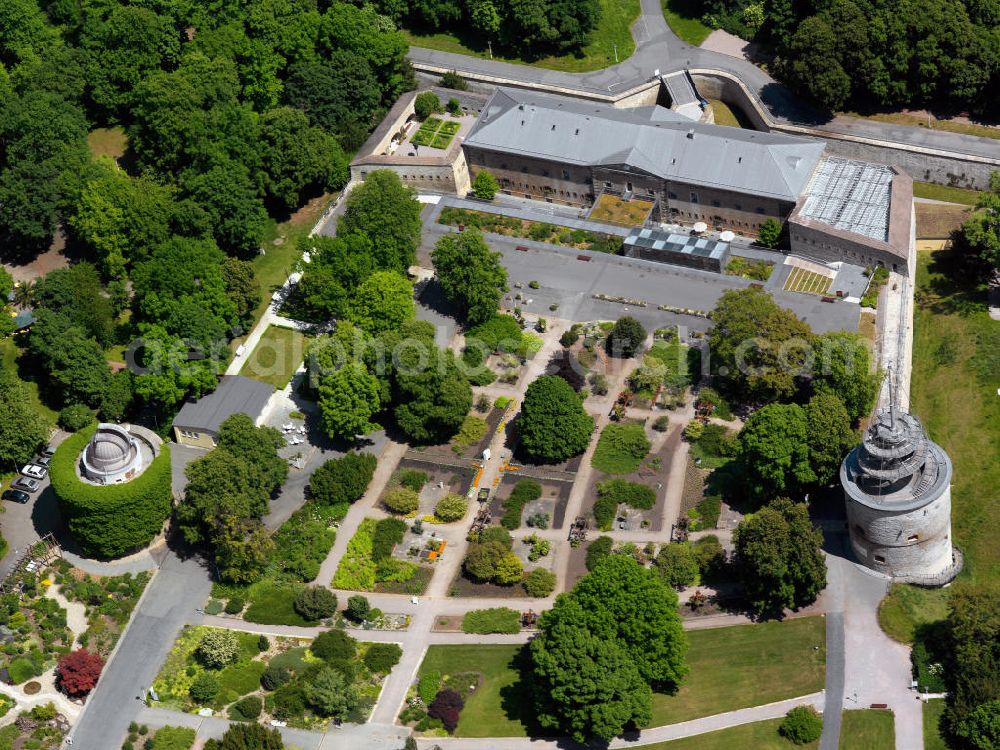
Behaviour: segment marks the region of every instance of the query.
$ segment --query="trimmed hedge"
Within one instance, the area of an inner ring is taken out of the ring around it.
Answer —
[[[463,617],[462,628],[465,633],[486,634],[512,634],[520,632],[520,613],[513,609],[504,607],[468,611]]]
[[[86,555],[101,558],[118,557],[148,544],[161,529],[172,509],[170,452],[168,444],[162,443],[159,454],[140,476],[128,483],[103,486],[87,484],[76,476],[76,466],[82,452],[96,430],[97,424],[93,425],[71,436],[60,445],[50,463],[49,472],[53,488],[71,533]]]
[[[523,509],[527,504],[540,498],[542,494],[542,487],[537,481],[530,479],[522,479],[517,482],[503,505],[504,512],[501,521],[501,525],[508,530],[515,530],[520,526]]]

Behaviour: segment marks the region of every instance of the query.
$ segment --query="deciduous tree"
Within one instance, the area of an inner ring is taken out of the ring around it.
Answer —
[[[752,496],[761,499],[766,499],[801,488],[817,480],[811,465],[808,438],[808,424],[804,410],[796,404],[769,404],[752,414],[746,421],[738,436],[741,456],[746,473],[746,486]]]
[[[377,379],[368,373],[364,366],[358,363],[353,362],[322,378],[319,389],[319,405],[324,429],[330,437],[352,441],[378,429],[379,425],[371,421],[373,416],[379,412],[380,403],[379,386]]]
[[[439,239],[431,255],[437,277],[446,297],[458,307],[468,326],[474,326],[487,322],[495,315],[500,300],[507,287],[507,272],[500,260],[500,253],[492,251],[478,230],[469,229],[459,234],[447,234]]]
[[[392,330],[398,330],[404,322],[415,317],[415,305],[413,297],[413,285],[405,276],[393,271],[377,271],[370,276],[355,290],[346,312],[347,319],[369,334],[376,335]]]
[[[363,184],[353,190],[347,200],[344,216],[338,224],[338,233],[366,235],[372,242],[374,260],[378,268],[405,273],[415,259],[415,251],[419,241],[421,227],[420,214],[421,208],[413,189],[403,186],[397,174],[389,170],[375,170],[368,175]]]
[[[532,458],[547,462],[557,462],[578,454],[586,449],[593,431],[594,420],[584,409],[579,397],[565,380],[556,376],[542,376],[531,383],[527,388],[518,423],[521,449]]]
[[[59,688],[70,697],[75,698],[87,695],[96,685],[104,665],[104,661],[99,654],[82,648],[63,655],[59,660],[56,671]]]

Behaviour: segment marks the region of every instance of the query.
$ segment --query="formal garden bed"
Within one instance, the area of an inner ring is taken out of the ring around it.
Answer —
[[[660,726],[800,696],[822,690],[825,678],[825,620],[821,617],[807,617],[785,621],[688,631],[689,648],[687,658],[689,672],[674,695],[653,692],[651,726]],[[459,737],[511,737],[546,736],[531,721],[536,712],[532,703],[525,646],[515,645],[431,645],[418,671],[418,681],[399,720],[431,735],[445,732],[432,718],[422,722],[426,704],[421,698],[436,696],[435,688],[450,687],[465,695],[454,734]],[[464,685],[477,684],[475,691],[461,692]]]
[[[357,531],[350,541],[330,585],[341,590],[422,595],[433,574],[433,569],[416,561],[420,559],[420,554],[413,555],[414,561],[403,559],[393,555],[393,549],[402,543],[408,531],[407,523],[397,518],[378,519],[366,518],[361,523]]]
[[[449,596],[510,598],[521,597],[547,597],[553,592],[556,584],[556,575],[551,571],[554,551],[549,541],[539,539],[526,540],[514,540],[507,529],[502,526],[486,526],[482,528],[474,526],[468,537],[469,543],[462,566],[449,588]]]
[[[749,259],[739,256],[731,256],[724,273],[727,275],[763,282],[769,279],[774,269],[774,263],[762,260]]]
[[[0,728],[0,750],[52,750],[63,747],[64,738],[70,728],[67,718],[58,712],[54,704],[50,702],[33,707],[31,710],[20,712],[13,722]],[[4,713],[9,711],[9,706]]]
[[[439,213],[438,222],[446,225],[475,227],[485,232],[529,239],[550,244],[567,246],[578,249],[617,254],[621,252],[622,238],[618,236],[577,229],[546,223],[529,221],[514,217],[467,209],[446,206]]]
[[[606,193],[602,193],[595,202],[588,216],[588,220],[617,224],[630,227],[642,225],[653,208],[653,201],[641,198],[634,198],[627,201],[617,195]]]
[[[695,531],[716,528],[720,517],[722,501],[727,494],[731,494],[742,473],[740,462],[735,458],[737,447],[734,433],[724,426],[712,423],[692,422],[685,429],[685,436],[691,442],[682,500],[682,511],[687,513],[688,530]]]
[[[276,719],[298,728],[323,729],[330,720],[364,723],[377,700],[385,676],[398,661],[401,652],[396,644],[359,643],[341,630],[326,631],[312,640],[267,636],[199,626],[186,626],[174,644],[152,687],[157,697],[153,706],[196,713],[206,709],[231,719],[250,721]]]
[[[685,405],[688,395],[688,388],[697,383],[700,378],[700,350],[678,342],[676,331],[666,328],[672,335],[669,339],[657,339],[643,357],[641,364],[630,374],[628,382],[633,395],[633,405],[643,408],[649,408],[655,405],[668,409],[675,409]],[[664,415],[654,423],[657,430],[664,431],[668,422]]]
[[[505,472],[502,476],[501,481],[491,499],[490,510],[492,517],[510,531],[525,526],[541,529],[562,528],[565,522],[565,514],[572,486],[571,482],[556,479],[524,476],[519,472]]]

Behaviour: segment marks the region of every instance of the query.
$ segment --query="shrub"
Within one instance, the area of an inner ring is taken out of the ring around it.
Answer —
[[[394,518],[380,519],[376,524],[372,537],[372,560],[379,562],[390,558],[393,548],[402,541],[406,531],[406,524],[402,520]]]
[[[549,514],[542,512],[534,514],[527,518],[525,522],[527,526],[544,530],[549,528],[550,520]]]
[[[337,598],[335,594],[324,586],[307,586],[297,595],[293,605],[296,612],[306,620],[315,621],[331,617],[335,614],[337,607]]]
[[[364,662],[367,668],[373,673],[386,674],[398,663],[401,657],[402,653],[400,646],[395,643],[375,643],[370,645],[364,656]]]
[[[309,491],[310,498],[323,505],[348,505],[359,499],[365,492],[377,465],[377,458],[371,454],[350,452],[342,457],[326,461],[310,476]]]
[[[328,662],[345,662],[356,656],[357,644],[356,640],[341,630],[332,629],[323,632],[314,639],[309,649],[313,655]]]
[[[610,531],[617,515],[618,505],[617,499],[611,494],[602,495],[599,494],[594,504],[593,512],[598,528],[603,531]]]
[[[612,474],[626,474],[638,470],[650,447],[644,428],[636,424],[621,424],[611,423],[603,429],[592,459],[592,465],[599,470]]]
[[[20,657],[13,660],[8,667],[8,673],[13,684],[20,684],[38,675],[39,671],[31,659],[24,657]]]
[[[451,114],[455,116],[459,116],[461,114],[462,110],[460,102],[456,97],[450,97],[446,105],[447,111]]]
[[[429,704],[435,699],[441,684],[441,674],[433,669],[421,675],[418,682],[417,690],[417,694],[425,704]]]
[[[261,714],[263,706],[261,698],[254,695],[243,697],[229,708],[229,718],[238,721],[255,721]]]
[[[652,487],[642,484],[619,479],[611,479],[598,483],[597,490],[599,496],[608,495],[614,498],[617,503],[626,504],[633,508],[641,510],[649,510],[654,507],[656,500],[656,492]]]
[[[623,316],[616,321],[605,342],[605,348],[612,357],[630,358],[634,356],[642,349],[646,336],[646,330],[639,321],[630,316]]]
[[[425,472],[413,469],[406,469],[401,472],[399,476],[399,484],[410,489],[418,494],[428,481],[429,477]]]
[[[472,579],[480,581],[490,581],[495,577],[498,564],[508,551],[501,543],[491,541],[483,543],[473,544],[469,546],[463,565],[466,572]]]
[[[523,569],[523,565],[519,557],[514,552],[508,552],[499,559],[496,564],[493,579],[496,583],[503,585],[511,585],[521,581],[524,574]]]
[[[348,600],[345,615],[354,622],[362,622],[366,617],[370,609],[370,604],[367,598],[361,595],[352,595]]]
[[[701,420],[693,420],[686,425],[683,432],[685,438],[692,442],[698,441],[704,433],[705,425]]]
[[[197,647],[196,654],[200,662],[207,667],[214,669],[220,669],[233,662],[238,658],[240,651],[240,645],[238,636],[234,631],[214,629],[205,633]]]
[[[230,726],[215,748],[206,743],[204,750],[284,750],[285,747],[280,733],[277,729],[268,729],[257,723],[237,723]],[[214,741],[209,739],[209,743]]]
[[[527,594],[532,597],[541,598],[547,597],[554,591],[557,580],[555,574],[543,568],[536,568],[527,574],[522,583]]]
[[[245,600],[239,597],[232,597],[227,602],[225,608],[225,612],[232,615],[239,614],[245,608]]]
[[[418,493],[408,487],[400,486],[396,486],[386,491],[382,499],[383,504],[390,512],[401,515],[411,514],[417,510],[419,504]]]
[[[440,80],[440,85],[445,88],[462,91],[467,90],[468,86],[466,80],[455,71],[446,71],[442,76]]]
[[[585,564],[588,571],[594,570],[598,563],[611,555],[614,546],[614,542],[612,538],[607,536],[601,536],[589,544],[587,548]]]
[[[213,700],[219,691],[219,684],[217,679],[209,672],[200,672],[194,679],[189,688],[189,695],[193,701],[200,704],[204,704]]]
[[[441,111],[441,103],[439,98],[434,92],[426,91],[417,95],[414,101],[415,113],[418,119],[425,120],[433,114]]]
[[[437,519],[446,522],[450,522],[457,521],[464,517],[468,509],[468,501],[463,497],[456,494],[448,494],[439,501],[435,508],[434,514]]]
[[[497,314],[485,322],[471,328],[466,335],[466,341],[474,339],[481,341],[490,352],[509,351],[516,351],[520,346],[522,339],[522,332],[521,325],[511,316]]]
[[[263,652],[267,651],[270,647],[270,641],[266,635],[261,634],[258,638],[257,642],[257,646],[258,652]]]
[[[125,484],[93,485],[81,481],[76,474],[76,462],[96,429],[95,423],[71,436],[60,445],[51,461],[49,473],[53,489],[72,535],[86,555],[105,558],[118,556],[147,544],[161,529],[172,508],[170,452],[168,444],[163,444],[158,455],[140,476]]]
[[[505,528],[501,526],[488,526],[479,533],[479,543],[484,544],[491,542],[495,542],[501,544],[505,550],[510,550],[513,546],[513,541],[510,532]]]
[[[205,614],[212,616],[218,615],[224,611],[225,605],[221,601],[211,598],[204,608]]]
[[[782,231],[782,226],[780,222],[773,218],[768,217],[761,225],[759,230],[758,241],[765,246],[773,249],[778,247]]]
[[[779,728],[779,733],[793,743],[799,745],[814,742],[819,739],[822,732],[822,718],[812,706],[798,706],[791,709],[786,715]]]
[[[668,430],[670,422],[669,418],[665,415],[661,415],[655,419],[652,425],[653,429],[659,432],[664,432]]]
[[[503,505],[504,513],[501,519],[501,523],[504,528],[511,530],[517,529],[520,525],[523,509],[525,505],[538,499],[542,494],[542,487],[537,481],[530,479],[522,479],[517,482]]]
[[[579,331],[571,328],[563,333],[560,337],[559,341],[560,345],[567,348],[570,347],[578,341],[580,335]]]
[[[463,617],[462,628],[465,633],[486,634],[502,633],[511,634],[520,632],[520,615],[518,611],[505,607],[494,608],[468,611]]]
[[[165,726],[158,730],[156,732],[152,739],[152,746],[153,750],[190,750],[195,740],[196,734],[194,729],[186,727]]]
[[[464,701],[457,691],[449,689],[444,689],[439,692],[428,707],[428,717],[440,719],[448,733],[453,732],[457,726],[460,713],[464,705]]]
[[[496,179],[491,173],[484,169],[480,169],[475,178],[472,185],[472,191],[475,197],[487,200],[492,200],[500,186]]]
[[[720,575],[725,565],[726,557],[724,549],[716,536],[710,535],[699,538],[694,544],[693,550],[698,566],[699,571],[703,579],[711,578]]]
[[[70,432],[76,432],[89,426],[94,420],[94,414],[92,410],[83,404],[73,404],[63,408],[58,415],[58,424],[64,429]]]
[[[491,399],[485,394],[480,394],[477,398],[474,405],[476,410],[481,413],[485,413],[489,411],[491,407]]]
[[[689,586],[695,582],[699,573],[698,561],[691,545],[685,542],[665,544],[656,559],[656,567],[669,585],[679,588]]]
[[[290,669],[284,665],[271,663],[267,666],[261,678],[261,685],[266,690],[273,691],[292,680],[293,675]]]
[[[268,701],[268,710],[276,719],[289,719],[302,716],[305,711],[305,699],[302,684],[295,682],[290,682],[276,689]]]
[[[383,611],[378,608],[374,607],[369,610],[368,619],[373,622],[380,620],[384,617]]]

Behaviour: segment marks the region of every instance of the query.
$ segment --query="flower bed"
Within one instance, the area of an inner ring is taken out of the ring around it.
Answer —
[[[420,573],[423,568],[415,563],[391,557],[392,548],[403,539],[394,530],[390,536],[386,531],[379,533],[379,526],[386,530],[395,519],[381,519],[366,518],[361,523],[357,531],[348,544],[331,584],[334,588],[352,591],[376,591],[381,583],[392,589],[403,588],[416,578],[421,590],[413,593],[421,593],[430,577],[427,573]],[[404,590],[398,593],[412,593]]]

